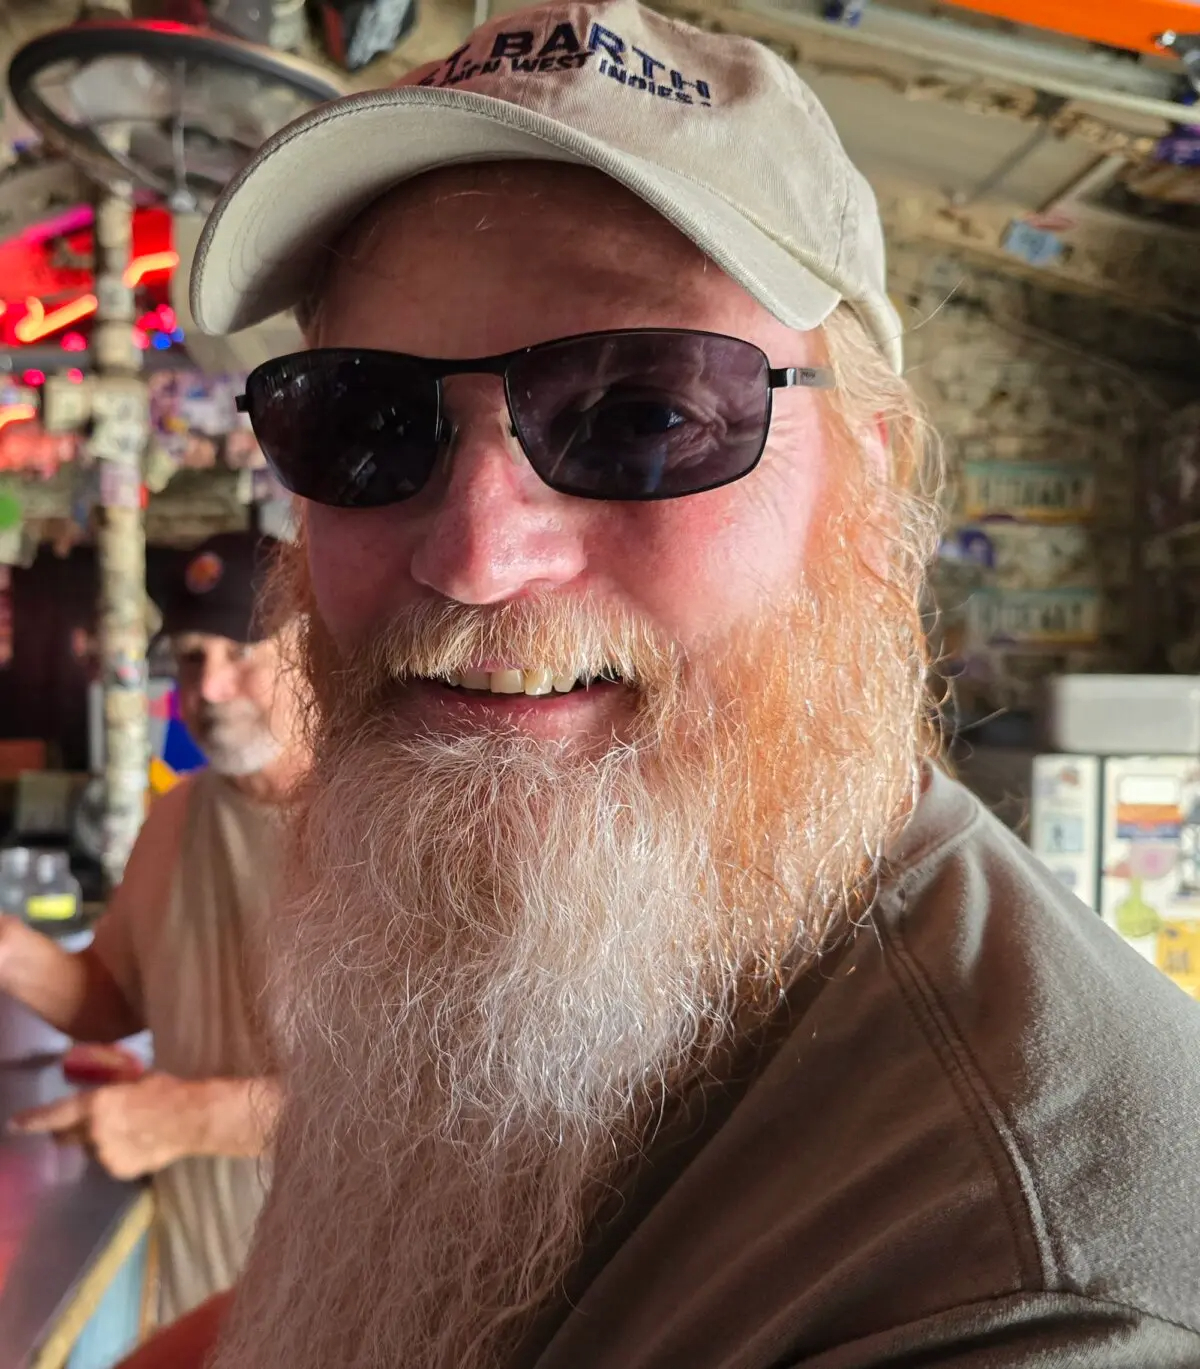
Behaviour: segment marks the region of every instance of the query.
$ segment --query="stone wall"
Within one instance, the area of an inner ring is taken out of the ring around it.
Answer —
[[[1040,678],[1055,671],[1160,669],[1170,628],[1156,612],[1154,585],[1144,573],[1142,550],[1151,531],[1148,492],[1154,479],[1165,426],[1173,413],[1200,394],[1200,339],[1174,324],[1107,306],[1099,299],[1042,290],[1036,282],[1004,276],[922,243],[898,243],[891,252],[891,287],[909,330],[907,356],[910,375],[942,436],[948,475],[949,531],[934,576],[939,616],[936,632],[964,721],[1036,706]]]

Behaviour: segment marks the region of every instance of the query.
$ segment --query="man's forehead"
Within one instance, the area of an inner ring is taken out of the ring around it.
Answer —
[[[412,293],[415,271],[451,270],[450,261],[483,252],[495,262],[491,283],[521,293],[531,289],[614,298],[626,293],[649,309],[720,289],[744,293],[691,242],[649,205],[600,171],[558,163],[518,162],[472,164],[438,169],[395,186],[362,213],[329,249],[327,271],[320,284],[321,306],[374,291],[391,279]],[[513,260],[530,256],[524,277],[513,274]]]
[[[493,239],[507,232],[527,231],[530,221],[559,228],[573,239],[585,239],[597,260],[621,260],[622,246],[643,239],[650,250],[667,251],[681,263],[704,260],[698,248],[647,203],[604,174],[588,167],[524,161],[477,163],[435,169],[395,186],[358,216],[334,246],[334,260],[362,259],[412,238],[414,229],[423,229],[422,237],[484,235]]]

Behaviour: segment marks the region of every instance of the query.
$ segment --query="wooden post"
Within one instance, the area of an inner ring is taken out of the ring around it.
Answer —
[[[97,308],[91,342],[96,374],[92,389],[92,427],[88,446],[100,472],[96,530],[100,581],[99,630],[105,721],[105,795],[103,866],[110,885],[118,884],[144,817],[149,758],[145,594],[145,539],[142,503],[142,461],[149,425],[146,387],[140,376],[141,357],[133,341],[134,301],[132,288],[125,282],[132,238],[132,206],[130,194],[103,188],[98,194],[94,240]]]

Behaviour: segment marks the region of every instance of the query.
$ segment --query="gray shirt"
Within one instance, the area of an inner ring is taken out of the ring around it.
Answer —
[[[549,1329],[536,1369],[792,1369],[1196,1369],[1200,1364],[1200,1008],[1055,882],[1020,843],[955,782],[935,774],[894,852],[889,877],[871,919],[793,994],[786,1037],[742,1086],[709,1099],[686,1141],[644,1164],[621,1217],[589,1255],[571,1310]]]

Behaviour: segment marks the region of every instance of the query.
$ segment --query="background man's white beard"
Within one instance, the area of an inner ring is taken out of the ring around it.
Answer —
[[[267,735],[245,745],[227,746],[220,744],[211,744],[202,748],[211,769],[216,773],[229,778],[237,778],[257,774],[282,756],[283,748],[273,737]]]
[[[196,741],[214,773],[234,778],[256,774],[278,759],[285,749],[265,723],[251,724],[244,719],[230,724],[217,721],[207,730],[202,729]]]

